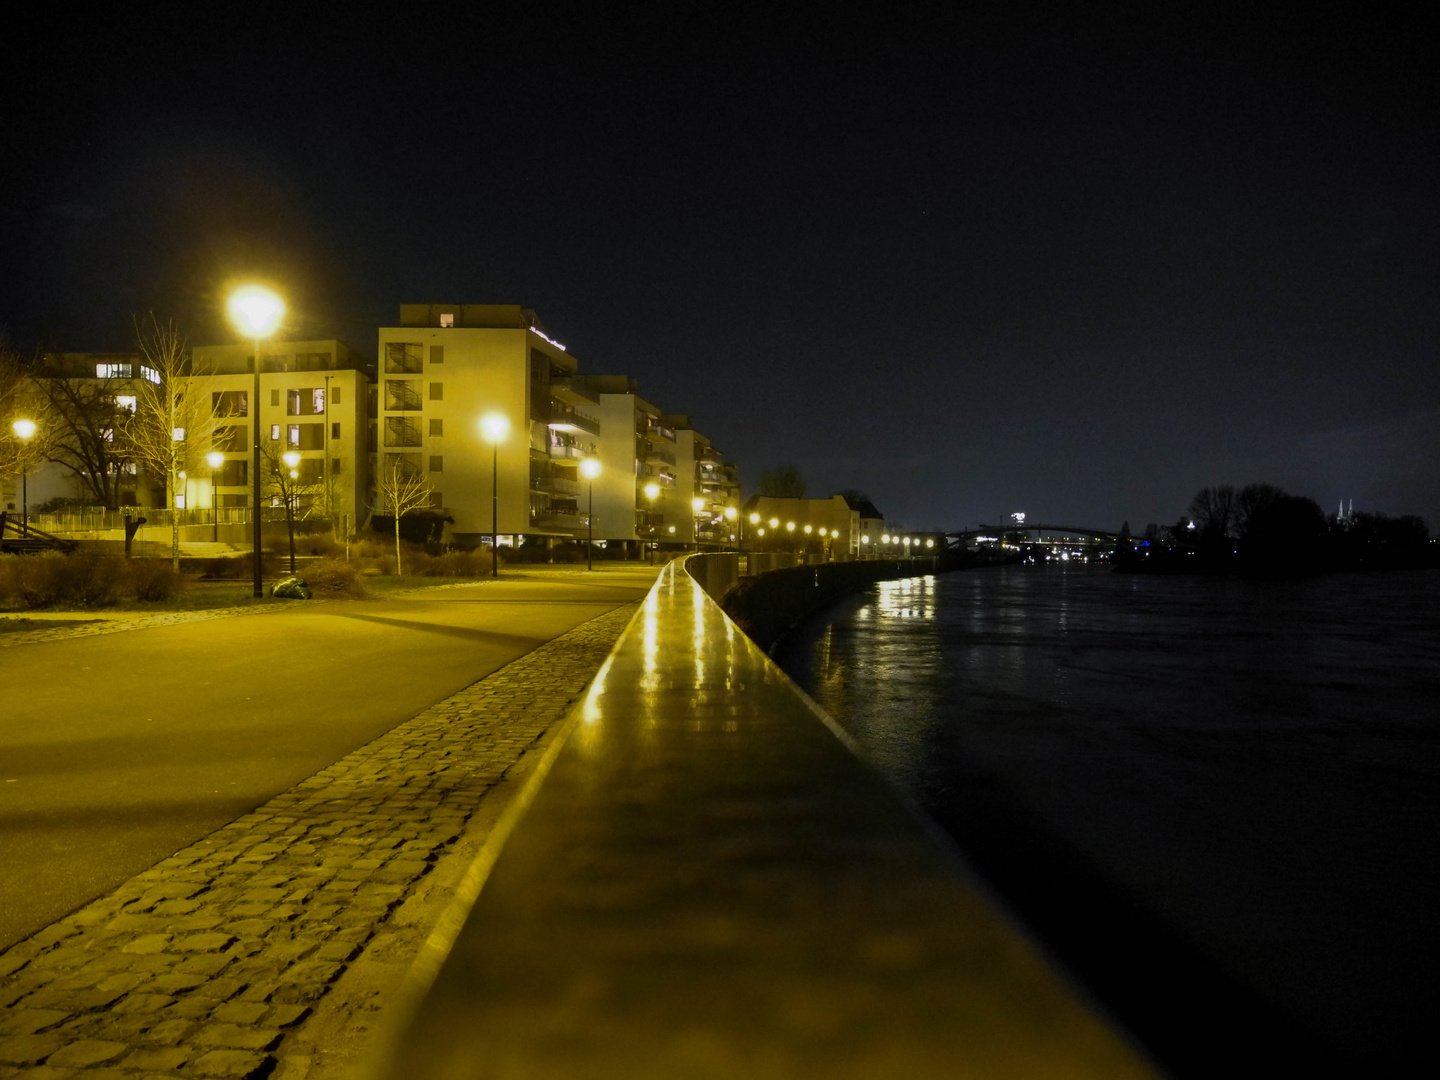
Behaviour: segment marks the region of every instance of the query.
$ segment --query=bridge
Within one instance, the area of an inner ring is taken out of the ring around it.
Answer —
[[[480,855],[411,975],[410,1004],[370,1075],[377,1080],[440,1080],[454,1076],[792,1078],[893,1076],[911,1078],[1059,1076],[1119,1080],[1157,1075],[1141,1053],[1055,971],[944,841],[857,755],[840,728],[792,683],[711,599],[737,576],[734,553],[671,561]],[[830,566],[783,569],[797,596],[820,594]],[[927,558],[874,576],[905,576]]]
[[[972,529],[943,533],[947,550],[959,550],[972,546],[974,542],[987,537],[998,541],[1003,537],[1024,534],[1026,538],[1020,543],[1062,547],[1069,546],[1087,545],[1098,541],[1113,544],[1122,538],[1120,533],[1082,526],[1067,526],[1048,524],[1021,524],[1012,523],[1005,525],[979,525]],[[1042,534],[1053,534],[1047,538]]]

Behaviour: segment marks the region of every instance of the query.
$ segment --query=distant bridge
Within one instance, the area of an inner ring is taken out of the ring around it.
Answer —
[[[992,537],[998,540],[1006,535],[1025,534],[1025,543],[1036,543],[1062,546],[1072,538],[1077,542],[1116,541],[1121,539],[1119,533],[1085,527],[1044,524],[1031,524],[1019,525],[1012,523],[1006,525],[981,525],[969,530],[943,533],[947,550],[956,550],[966,547],[973,541],[982,537]],[[1054,534],[1048,537],[1040,535],[1045,533]]]

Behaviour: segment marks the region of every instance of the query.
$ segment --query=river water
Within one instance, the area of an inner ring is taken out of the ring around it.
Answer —
[[[1440,932],[1440,571],[1337,576],[1293,582],[1121,575],[1098,569],[1012,566],[882,583],[814,620],[778,659],[853,737],[877,767],[930,813],[1052,955],[1178,1077],[1342,1067],[1370,1070],[1435,1062]]]

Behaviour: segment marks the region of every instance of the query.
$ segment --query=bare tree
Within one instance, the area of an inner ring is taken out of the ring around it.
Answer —
[[[377,478],[375,512],[393,514],[394,526],[397,576],[401,575],[400,519],[405,514],[431,505],[433,486],[429,477],[416,466],[408,463],[404,455],[388,453]]]
[[[46,436],[44,458],[64,468],[98,504],[112,510],[119,508],[126,477],[136,472],[125,434],[133,413],[123,399],[131,395],[132,380],[127,377],[81,377],[41,368],[33,382],[43,413],[37,420]]]
[[[180,520],[175,493],[180,490],[180,478],[199,467],[219,422],[203,392],[190,393],[189,377],[205,373],[195,369],[185,338],[172,320],[158,321],[153,313],[135,321],[136,337],[141,356],[141,378],[134,380],[135,412],[124,428],[129,456],[152,477],[163,477],[171,511],[172,564],[178,571]]]
[[[312,510],[316,494],[325,491],[323,469],[318,475],[303,468],[306,463],[316,460],[296,458],[293,464],[285,460],[286,455],[277,444],[262,444],[264,490],[271,499],[280,501],[285,511],[289,544],[289,567],[291,575],[295,573],[295,520],[307,518]]]
[[[1216,540],[1233,535],[1237,526],[1237,498],[1235,489],[1229,485],[1203,488],[1196,494],[1189,507],[1189,512],[1202,536],[1205,540]]]
[[[13,347],[8,340],[0,335],[0,476],[10,475],[29,467],[45,456],[47,428],[42,422],[43,401],[39,400],[32,379],[36,365],[34,360]],[[18,419],[28,419],[36,422],[36,431],[29,439],[21,439],[12,427]]]
[[[781,464],[759,474],[758,492],[761,496],[787,498],[805,498],[807,485],[798,467],[792,464]]]

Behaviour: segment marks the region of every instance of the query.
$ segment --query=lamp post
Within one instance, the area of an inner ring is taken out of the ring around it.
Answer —
[[[691,499],[692,513],[692,530],[697,554],[700,549],[700,526],[699,515],[705,505],[705,500],[700,497],[695,497]]]
[[[244,336],[253,341],[255,347],[251,401],[253,448],[251,472],[253,528],[253,588],[255,597],[263,597],[262,579],[261,468],[260,378],[261,364],[261,342],[274,334],[286,312],[283,300],[270,289],[259,285],[244,285],[232,292],[227,303],[227,311],[233,326]]]
[[[212,515],[214,522],[214,541],[218,543],[218,474],[224,463],[225,459],[223,453],[216,451],[212,451],[205,457],[212,470]]]
[[[733,506],[727,506],[724,510],[724,517],[732,528],[738,528],[738,510]],[[734,541],[737,537],[732,533],[729,538]]]
[[[582,460],[579,467],[580,474],[588,481],[588,498],[587,527],[588,531],[587,550],[587,570],[593,570],[593,482],[601,473],[601,464],[599,460],[593,457]]]
[[[26,453],[21,462],[22,494],[22,535],[28,534],[28,449],[30,441],[36,433],[37,427],[34,421],[24,418],[19,418],[12,423],[12,430],[16,436],[26,444]]]
[[[643,492],[650,505],[650,510],[647,516],[647,530],[650,534],[650,556],[649,565],[654,565],[656,550],[658,546],[658,541],[655,536],[655,525],[653,519],[654,504],[660,493],[660,486],[652,481],[644,485]]]
[[[281,485],[284,499],[289,540],[289,572],[293,576],[296,572],[294,535],[294,522],[295,500],[294,481],[298,480],[297,468],[301,458],[300,453],[293,451],[287,451],[282,456],[282,460],[287,469],[291,483]]]
[[[482,417],[480,424],[484,439],[492,445],[492,579],[498,579],[498,448],[508,435],[510,424],[508,418],[503,414],[495,412]]]

